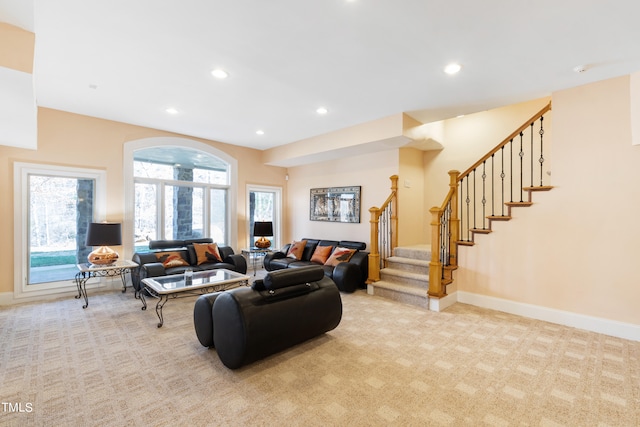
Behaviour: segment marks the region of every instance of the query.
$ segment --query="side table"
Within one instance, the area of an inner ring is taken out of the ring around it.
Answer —
[[[85,304],[83,305],[83,309],[88,308],[88,298],[86,290],[86,283],[90,278],[99,277],[113,277],[120,276],[123,286],[122,293],[126,292],[126,281],[125,274],[138,266],[138,264],[132,261],[127,260],[123,260],[107,265],[98,265],[87,263],[77,264],[78,272],[75,277],[76,284],[78,289],[78,295],[75,296],[76,299],[84,298]]]
[[[257,262],[259,258],[261,259],[268,253],[273,251],[269,248],[261,248],[254,247],[241,250],[242,255],[246,257],[248,263],[251,263],[253,270],[255,276],[256,276],[257,266]]]

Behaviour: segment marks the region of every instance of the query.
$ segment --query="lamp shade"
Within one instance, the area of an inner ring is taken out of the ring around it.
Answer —
[[[118,246],[122,244],[121,223],[108,223],[90,223],[88,227],[85,245],[87,246]]]
[[[273,223],[271,222],[255,222],[254,225],[254,233],[253,231],[254,236],[258,237],[273,236]]]

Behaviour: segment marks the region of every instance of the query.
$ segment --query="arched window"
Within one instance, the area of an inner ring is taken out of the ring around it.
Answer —
[[[236,161],[210,146],[181,138],[151,138],[125,144],[125,154],[131,168],[125,168],[125,174],[130,173],[130,178],[125,176],[125,182],[133,182],[127,198],[133,204],[126,211],[130,217],[125,219],[125,233],[133,238],[134,250],[148,248],[148,240],[167,239],[179,240],[206,237],[211,237],[215,242],[228,245],[235,245],[237,221],[230,221],[235,215]]]

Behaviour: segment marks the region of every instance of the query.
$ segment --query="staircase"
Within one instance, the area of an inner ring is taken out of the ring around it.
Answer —
[[[431,258],[431,250],[429,245],[415,245],[417,246],[399,247],[395,248],[392,256],[386,258],[385,267],[380,270],[380,280],[368,285],[368,293],[412,305],[427,308],[429,303],[427,292],[429,284],[429,262]]]
[[[446,287],[453,282],[453,273],[458,267],[458,246],[473,246],[475,235],[491,233],[493,221],[507,221],[511,219],[512,208],[532,206],[532,192],[550,191],[553,187],[545,183],[550,174],[545,163],[543,116],[552,109],[549,103],[493,149],[462,173],[455,170],[449,171],[450,180],[448,193],[442,205],[430,208],[431,244],[406,247],[397,247],[398,237],[397,175],[392,176],[391,194],[380,208],[371,207],[371,250],[369,256],[368,293],[437,311],[450,305],[455,298],[447,295]]]

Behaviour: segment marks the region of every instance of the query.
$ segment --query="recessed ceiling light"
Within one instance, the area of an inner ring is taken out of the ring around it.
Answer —
[[[215,77],[219,79],[224,79],[228,77],[228,73],[225,71],[221,69],[215,69],[211,71],[211,74]]]
[[[328,110],[324,107],[318,107],[316,111],[318,114],[323,115],[328,113]]]
[[[444,69],[444,72],[447,74],[452,75],[457,74],[461,69],[461,65],[457,63],[450,63],[452,64],[448,64]]]
[[[170,114],[178,114],[178,110],[174,108],[167,108],[165,111]]]
[[[258,135],[264,135],[265,132],[262,130],[257,130],[256,133]]]

